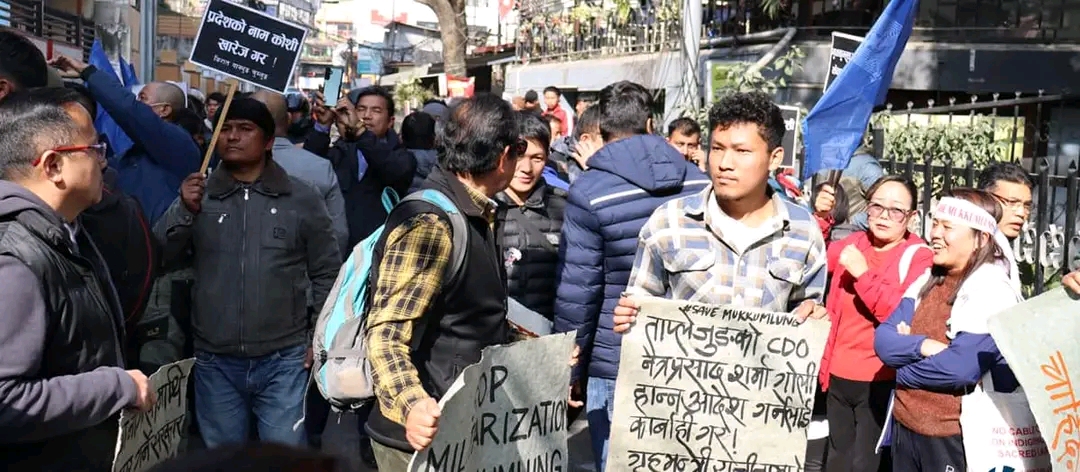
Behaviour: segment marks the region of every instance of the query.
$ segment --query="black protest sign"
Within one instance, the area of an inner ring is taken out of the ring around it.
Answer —
[[[801,119],[801,110],[799,107],[780,105],[781,112],[785,123],[785,133],[782,142],[782,146],[784,150],[784,157],[781,166],[795,168],[797,167],[796,158],[798,152],[799,140],[799,126]]]
[[[847,34],[837,32],[833,32],[829,60],[829,68],[827,72],[824,86],[824,90],[827,90],[829,85],[837,78],[841,71],[850,61],[853,55],[862,42],[864,38]]]
[[[255,10],[223,0],[210,0],[207,5],[199,31],[189,60],[199,65],[222,73],[257,86],[284,93],[289,84],[299,58],[306,35],[306,29],[282,21]]]

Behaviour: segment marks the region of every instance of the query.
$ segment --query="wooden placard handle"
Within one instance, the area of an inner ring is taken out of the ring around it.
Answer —
[[[211,157],[215,150],[217,141],[224,121],[224,117],[227,116],[231,103],[239,86],[239,82],[235,79],[231,79],[227,81],[229,88],[225,101],[219,109],[218,119],[203,160],[200,170],[201,175],[206,173]]]

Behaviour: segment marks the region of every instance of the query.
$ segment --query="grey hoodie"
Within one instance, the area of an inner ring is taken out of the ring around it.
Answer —
[[[119,336],[114,332],[89,339],[79,339],[84,333],[55,332],[49,321],[43,288],[38,278],[23,262],[7,254],[0,255],[0,365],[0,470],[95,470],[96,465],[111,462],[112,448],[93,455],[99,447],[107,447],[108,439],[115,443],[115,425],[111,439],[99,428],[112,424],[108,420],[124,408],[136,403],[136,385],[121,366],[96,366],[83,372],[47,378],[40,372],[54,359],[83,364],[84,352],[50,352],[46,347],[58,336],[71,336],[69,344],[83,344],[90,350],[114,343],[119,351]],[[74,241],[59,215],[23,186],[0,180],[0,221],[10,221],[23,212],[34,212],[48,223],[41,224],[49,235],[66,237],[55,241],[69,241],[69,249],[82,248],[80,252],[96,258],[97,273],[102,273],[104,265],[86,234],[77,235]],[[11,232],[0,232],[0,254],[13,245]],[[112,287],[107,280],[104,287]]]

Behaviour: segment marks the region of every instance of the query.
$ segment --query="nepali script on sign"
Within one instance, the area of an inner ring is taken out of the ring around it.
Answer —
[[[413,455],[409,468],[412,472],[442,471],[451,472],[510,471],[554,471],[567,470],[567,406],[571,368],[569,364],[575,340],[574,333],[562,333],[522,341],[508,345],[490,347],[484,350],[481,361],[466,368],[439,403],[442,411],[436,436],[428,448]]]
[[[1022,386],[1044,442],[1049,447],[1054,471],[1080,471],[1080,400],[1072,375],[1080,376],[1080,344],[1076,341],[1080,330],[1080,301],[1074,300],[1064,289],[1058,288],[1026,301],[990,317],[989,330],[1006,361]]]
[[[799,325],[793,315],[643,297],[636,323],[624,337],[616,387],[608,470],[631,471],[678,470],[802,472],[807,428],[811,419],[819,365],[830,326],[826,320],[809,320]]]
[[[114,472],[139,472],[144,471],[176,455],[185,426],[185,417],[188,410],[187,405],[188,379],[195,359],[187,359],[163,366],[149,378],[150,388],[156,391],[157,401],[150,411],[125,410],[121,412],[119,437],[113,469]]]

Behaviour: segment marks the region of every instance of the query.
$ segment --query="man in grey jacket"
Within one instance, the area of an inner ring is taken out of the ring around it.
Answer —
[[[296,177],[310,184],[322,195],[333,224],[333,229],[340,246],[342,257],[346,258],[351,248],[348,245],[348,230],[344,201],[337,178],[329,161],[294,145],[287,137],[291,122],[285,97],[275,92],[261,90],[253,94],[253,98],[265,104],[273,116],[275,123],[275,136],[273,148],[273,159],[291,176]]]
[[[209,447],[248,441],[252,414],[257,420],[259,439],[298,446],[304,444],[303,403],[311,360],[311,332],[315,319],[307,307],[306,287],[309,278],[315,307],[322,305],[335,280],[341,259],[322,196],[301,180],[290,176],[271,157],[276,122],[265,105],[251,98],[235,99],[224,117],[216,149],[222,163],[207,179],[198,173],[190,175],[181,186],[179,199],[172,204],[154,231],[164,242],[164,260],[192,258],[195,277],[192,320],[195,354],[195,409],[202,436]]]
[[[0,471],[110,471],[118,429],[116,415],[125,407],[151,408],[155,398],[145,375],[137,370],[125,370],[123,314],[104,262],[87,233],[77,228],[77,216],[102,198],[104,146],[100,144],[90,115],[78,102],[78,94],[66,89],[41,89],[10,94],[0,104],[0,224],[0,364]]]

